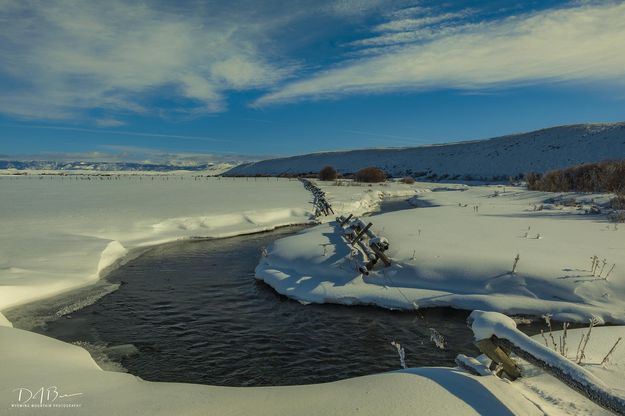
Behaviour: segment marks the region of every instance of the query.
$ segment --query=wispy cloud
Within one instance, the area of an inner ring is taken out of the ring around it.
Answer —
[[[469,28],[475,29],[480,23],[468,23],[466,19],[472,16],[477,12],[471,9],[465,9],[453,12],[435,12],[432,8],[412,7],[388,13],[388,22],[377,24],[372,30],[375,35],[353,41],[347,46],[367,48],[352,54],[363,56],[377,54],[379,47],[388,47],[394,45],[430,41],[463,31]]]
[[[66,126],[36,125],[31,125],[21,124],[19,125],[0,125],[0,127],[14,127],[34,129],[52,130],[71,131],[83,132],[95,134],[116,135],[130,137],[148,137],[170,139],[197,140],[211,142],[228,142],[224,140],[206,136],[181,135],[134,131],[128,131],[104,129],[95,129],[78,127]]]
[[[3,90],[0,100],[0,112],[18,117],[57,119],[75,118],[87,109],[101,109],[120,112],[151,112],[165,98],[173,101],[177,111],[212,112],[223,110],[226,104],[223,94],[227,91],[270,86],[290,73],[292,66],[287,60],[279,62],[273,54],[268,32],[273,21],[254,21],[252,10],[242,10],[236,15],[233,10],[207,4],[208,11],[196,3],[189,3],[187,8],[176,7],[174,3],[112,1],[100,2],[84,2],[64,0],[42,2],[31,0],[2,0],[0,4],[0,55],[0,85]]]
[[[350,16],[367,14],[372,11],[376,11],[387,10],[389,6],[394,3],[398,3],[397,1],[389,0],[335,0],[329,2],[322,6],[321,10],[327,13],[342,16]]]
[[[415,30],[420,28],[455,19],[467,17],[471,12],[467,10],[467,11],[437,14],[433,15],[414,18],[403,18],[390,21],[376,26],[374,30],[378,32]]]
[[[117,127],[121,126],[126,125],[126,123],[120,120],[109,118],[104,118],[102,119],[97,119],[95,120],[95,124],[99,127]]]
[[[458,29],[450,29],[426,42],[377,48],[374,55],[350,60],[336,67],[316,73],[307,78],[291,82],[260,98],[253,104],[259,106],[305,99],[332,98],[355,93],[375,93],[411,89],[453,88],[467,90],[547,82],[554,84],[563,83],[602,83],[621,87],[625,86],[625,3],[590,3],[586,2],[574,7],[555,9],[493,21],[466,25]]]

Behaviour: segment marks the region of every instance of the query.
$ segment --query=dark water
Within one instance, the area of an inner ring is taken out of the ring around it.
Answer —
[[[43,324],[35,319],[32,311],[21,314],[32,321],[33,330],[69,342],[79,342],[101,359],[102,346],[134,345],[136,354],[124,355],[130,348],[108,349],[107,353],[122,364],[128,371],[144,379],[154,381],[187,382],[234,386],[286,385],[324,382],[398,369],[399,358],[391,342],[397,340],[405,347],[407,366],[453,366],[456,353],[478,354],[472,343],[472,334],[464,322],[469,313],[447,309],[436,309],[413,312],[395,312],[378,308],[331,305],[304,305],[276,294],[270,287],[254,279],[254,270],[259,261],[261,248],[299,230],[291,227],[267,233],[213,240],[179,242],[154,248],[109,275],[99,290],[109,290],[112,284],[120,287],[94,303],[61,318]],[[445,337],[448,349],[439,350],[429,338],[433,327]],[[66,306],[50,301],[47,317]],[[9,318],[19,325],[19,316],[14,315]]]
[[[415,312],[394,312],[372,307],[351,307],[335,305],[304,305],[276,294],[270,287],[254,279],[254,269],[260,257],[259,248],[293,232],[291,228],[269,233],[215,240],[179,243],[157,247],[109,275],[108,281],[122,283],[120,288],[93,304],[34,330],[65,341],[112,345],[133,344],[139,353],[121,359],[129,372],[147,380],[190,382],[232,386],[301,384],[323,382],[397,369],[400,362],[391,341],[397,340],[405,347],[407,365],[452,365],[457,352],[476,354],[471,332],[464,323],[468,313],[444,309]],[[436,328],[447,340],[449,350],[439,350],[430,340],[430,328]]]

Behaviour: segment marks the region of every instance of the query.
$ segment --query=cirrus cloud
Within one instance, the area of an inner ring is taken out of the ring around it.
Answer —
[[[460,25],[451,30],[446,25],[439,36],[429,36],[432,40],[424,43],[376,48],[374,55],[350,60],[335,67],[286,84],[259,98],[253,105],[258,106],[309,99],[332,98],[355,93],[378,93],[408,89],[419,90],[446,88],[473,90],[504,86],[544,83],[583,83],[594,82],[625,86],[625,3],[586,3],[572,7],[549,10],[527,15],[510,17],[496,21]],[[424,37],[417,33],[397,32],[405,27],[406,18],[378,26],[376,30],[385,29],[389,32],[383,35],[404,41],[411,37],[423,41]],[[447,14],[441,21],[451,17]]]
[[[203,113],[224,110],[225,104],[224,93],[229,90],[251,89],[270,86],[287,76],[293,68],[289,62],[274,62],[268,34],[271,21],[258,22],[248,13],[233,14],[231,10],[205,5],[210,10],[201,10],[192,3],[180,8],[157,2],[138,2],[114,0],[103,2],[85,2],[66,0],[43,2],[24,0],[2,0],[0,4],[0,57],[0,85],[4,91],[0,99],[0,113],[27,118],[60,119],[74,118],[96,108],[111,111],[145,113],[153,110],[164,97],[175,102],[176,111]]]

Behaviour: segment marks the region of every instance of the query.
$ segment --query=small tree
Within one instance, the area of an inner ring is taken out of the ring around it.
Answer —
[[[414,178],[410,176],[407,176],[401,179],[401,181],[402,183],[407,184],[413,184],[415,183],[415,179]]]
[[[336,180],[338,176],[337,171],[331,166],[325,166],[325,167],[321,169],[318,175],[319,180],[325,181],[329,181]]]
[[[367,167],[356,172],[355,176],[355,180],[359,182],[373,183],[382,182],[386,181],[386,176],[384,172],[380,169],[375,167]]]

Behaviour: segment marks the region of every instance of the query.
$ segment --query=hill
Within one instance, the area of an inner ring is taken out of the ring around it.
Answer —
[[[390,175],[397,177],[409,175],[420,178],[437,179],[499,180],[511,177],[519,177],[529,172],[544,172],[580,164],[604,160],[625,158],[625,122],[605,124],[584,124],[553,127],[527,133],[508,135],[485,140],[405,148],[383,148],[317,153],[267,160],[239,165],[226,172],[226,176],[291,175],[315,172],[329,164],[343,174],[353,173],[364,167],[375,166],[383,169]]]

